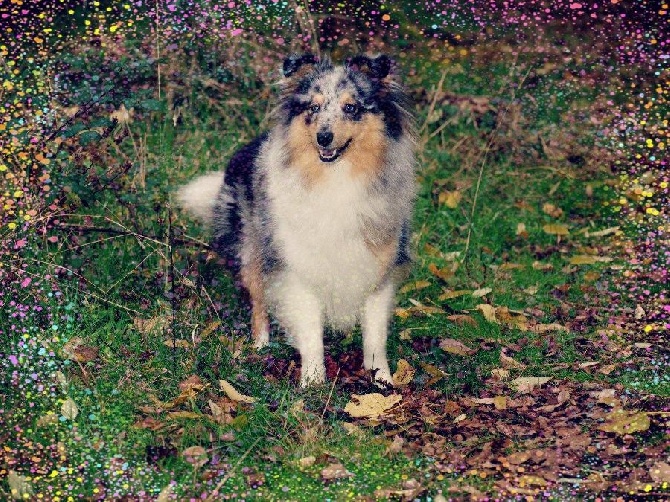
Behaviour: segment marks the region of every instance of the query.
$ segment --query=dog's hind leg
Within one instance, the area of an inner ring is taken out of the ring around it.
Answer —
[[[261,348],[265,346],[269,343],[269,322],[261,273],[260,260],[253,259],[252,262],[241,267],[241,277],[243,285],[249,293],[252,311],[251,315],[252,333],[255,348]]]
[[[392,280],[388,280],[366,299],[362,324],[364,363],[365,369],[374,371],[375,380],[386,383],[393,383],[388,362],[386,349],[388,328],[390,321],[392,308],[394,303],[395,289]]]

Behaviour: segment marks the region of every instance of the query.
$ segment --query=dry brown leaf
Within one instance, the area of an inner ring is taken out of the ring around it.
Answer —
[[[33,493],[31,483],[26,476],[21,475],[13,470],[9,470],[8,475],[8,483],[10,488],[11,496],[14,500],[28,500]]]
[[[635,432],[642,432],[648,430],[650,426],[650,420],[649,415],[645,412],[628,411],[621,409],[615,409],[607,415],[605,423],[601,424],[597,429],[607,432],[612,432],[621,435],[631,434]]]
[[[529,393],[533,391],[535,387],[540,386],[546,383],[552,379],[551,377],[519,377],[509,382],[518,392],[523,393]]]
[[[150,334],[156,331],[163,330],[169,323],[169,318],[166,316],[157,316],[149,319],[135,318],[133,320],[133,326],[140,332],[144,334]]]
[[[465,345],[461,342],[454,339],[448,338],[440,341],[439,345],[441,349],[447,352],[458,355],[464,356],[468,356],[472,355],[476,353],[476,351]]]
[[[428,269],[432,275],[444,281],[448,281],[454,274],[454,271],[449,267],[444,267],[440,268],[433,263],[428,264]]]
[[[484,296],[492,292],[492,288],[481,288],[472,292],[472,296],[476,298],[479,298]]]
[[[476,306],[476,309],[481,311],[487,321],[494,323],[498,322],[496,318],[496,308],[491,305],[485,304],[480,304]]]
[[[61,406],[61,415],[69,420],[74,421],[79,413],[79,409],[73,399],[68,396]]]
[[[415,369],[404,359],[400,359],[397,364],[396,370],[392,377],[393,381],[393,385],[397,387],[405,386],[411,382],[415,374]]]
[[[544,203],[542,209],[544,213],[552,217],[553,218],[558,218],[563,214],[563,210],[560,208],[550,203]]]
[[[193,391],[198,392],[204,389],[205,385],[201,379],[198,375],[191,375],[177,385],[181,392],[188,391],[189,389],[193,389]]]
[[[496,409],[499,410],[503,410],[507,409],[507,397],[505,396],[497,396],[492,399],[494,399],[493,403]]]
[[[454,314],[447,316],[447,319],[451,321],[460,326],[465,325],[477,326],[477,322],[472,316],[464,314]]]
[[[501,368],[495,368],[491,370],[491,373],[493,377],[499,380],[505,380],[509,378],[510,374],[509,370]]]
[[[225,380],[219,380],[220,387],[229,398],[236,402],[253,403],[257,400],[253,397],[244,395],[237,391],[230,383]]]
[[[518,223],[517,226],[516,231],[516,235],[522,238],[528,238],[528,234],[525,223]]]
[[[300,458],[297,462],[300,467],[305,468],[310,467],[315,464],[316,460],[316,457],[312,456],[308,456],[306,457]]]
[[[402,400],[402,396],[398,394],[394,394],[387,396],[377,393],[360,395],[352,394],[351,401],[346,404],[344,411],[354,418],[376,418],[385,413]]]
[[[511,357],[506,355],[501,350],[500,355],[500,362],[503,368],[508,369],[517,369],[522,370],[526,368],[526,365],[517,361]]]
[[[197,468],[207,463],[209,459],[206,451],[203,447],[199,446],[193,446],[183,450],[181,454],[184,458],[184,460],[192,465]]]
[[[438,200],[439,204],[442,204],[449,208],[453,209],[458,207],[463,195],[461,191],[444,191],[439,193]]]
[[[439,381],[447,375],[444,372],[435,366],[424,362],[420,362],[420,365],[427,374],[431,376],[430,380],[425,383],[426,388],[427,387]]]
[[[588,229],[585,233],[585,237],[599,237],[606,236],[612,234],[614,234],[618,232],[620,228],[619,226],[615,226],[617,227],[613,227],[594,232],[589,232]]]
[[[217,320],[212,322],[211,322],[201,331],[200,336],[201,338],[205,338],[216,330],[222,324],[221,321]]]
[[[181,419],[202,419],[203,415],[194,412],[184,411],[176,411],[174,412],[169,412],[166,417],[168,420]]]
[[[544,232],[551,235],[559,235],[557,236],[569,235],[569,229],[566,225],[557,223],[555,224],[547,224],[543,226]]]
[[[353,477],[353,473],[349,472],[341,463],[332,463],[324,468],[321,472],[321,477],[322,481],[326,482],[341,479]]]
[[[537,261],[533,262],[532,267],[534,270],[538,270],[542,271],[553,270],[554,267],[553,264],[547,263],[543,263]]]
[[[659,461],[650,467],[649,474],[653,481],[658,485],[666,483],[670,484],[670,464],[662,461]]]
[[[132,122],[132,118],[134,113],[134,108],[129,109],[131,110],[126,109],[125,105],[121,104],[118,109],[111,113],[110,114],[110,119],[116,121],[121,124],[127,124]]]
[[[470,294],[473,292],[469,290],[445,290],[442,294],[438,296],[438,301],[442,301]]]
[[[403,294],[409,292],[418,290],[426,288],[432,285],[430,282],[425,280],[420,280],[418,281],[414,281],[409,283],[405,285],[399,289],[399,293]]]
[[[535,333],[541,334],[550,331],[569,331],[566,327],[560,324],[556,323],[551,323],[549,324],[539,324],[531,325],[529,329]]]
[[[163,342],[165,346],[172,348],[175,347],[175,348],[190,349],[192,346],[191,342],[188,341],[183,339],[169,339],[171,340],[166,340]]]

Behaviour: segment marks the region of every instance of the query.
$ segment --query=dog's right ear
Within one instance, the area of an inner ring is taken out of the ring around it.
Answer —
[[[302,68],[307,66],[311,66],[315,65],[318,61],[316,57],[313,54],[308,53],[301,55],[293,54],[287,57],[284,61],[282,69],[284,77],[288,78],[295,74],[298,70]]]

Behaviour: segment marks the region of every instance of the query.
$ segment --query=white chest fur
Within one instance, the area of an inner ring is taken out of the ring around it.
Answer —
[[[294,274],[320,298],[326,316],[332,325],[344,327],[355,323],[365,299],[376,287],[381,275],[380,265],[365,243],[361,225],[362,217],[380,217],[380,201],[370,200],[363,182],[352,178],[350,168],[346,161],[324,166],[325,171],[323,177],[311,187],[306,187],[297,172],[288,168],[270,170],[268,178],[268,192],[274,230],[275,243],[290,273]]]

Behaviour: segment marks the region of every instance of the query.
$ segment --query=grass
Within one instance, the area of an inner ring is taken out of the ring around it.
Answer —
[[[47,429],[42,422],[54,404],[32,411],[27,437],[46,448],[54,444],[61,459],[43,457],[37,487],[58,476],[85,496],[172,492],[182,499],[218,490],[231,496],[269,500],[342,500],[355,497],[410,494],[415,481],[430,496],[462,484],[463,475],[430,469],[436,458],[420,451],[429,441],[422,437],[414,450],[392,448],[393,438],[416,427],[414,422],[355,426],[343,410],[352,394],[375,390],[342,379],[356,372],[360,351],[360,332],[328,335],[331,359],[341,362],[343,374],[327,385],[304,390],[296,387],[296,355],[280,336],[258,354],[249,344],[247,312],[231,277],[224,274],[204,245],[208,235],[172,206],[172,191],[198,173],[221,169],[234,150],[254,136],[267,108],[263,98],[239,95],[243,111],[192,99],[182,110],[181,124],[174,124],[166,117],[167,101],[136,103],[139,118],[128,124],[89,124],[70,131],[73,138],[98,127],[108,130],[90,137],[95,149],[71,143],[72,170],[53,174],[56,185],[64,187],[66,213],[57,226],[58,242],[44,242],[31,268],[56,270],[63,298],[53,306],[57,338],[36,335],[55,355],[50,356],[61,392],[59,418]],[[427,89],[427,96],[419,97],[416,114],[422,130],[413,244],[416,259],[407,288],[401,291],[389,349],[392,366],[402,357],[417,371],[409,395],[429,390],[445,398],[478,397],[489,393],[491,371],[500,367],[501,349],[524,367],[511,372],[516,376],[550,376],[558,380],[622,385],[668,396],[668,380],[653,380],[654,371],[597,373],[579,365],[602,355],[590,346],[607,319],[588,312],[607,308],[602,292],[611,271],[607,262],[572,265],[570,259],[579,255],[607,255],[607,240],[586,235],[613,225],[602,204],[613,196],[607,175],[596,155],[584,157],[592,130],[575,121],[573,110],[585,112],[592,90],[565,84],[560,76],[539,78],[531,87],[525,84],[531,61],[507,60],[481,68],[473,54],[459,56],[446,65],[425,55],[424,63],[403,61],[410,88]],[[477,306],[482,304],[508,309],[528,323],[572,323],[569,329],[541,332],[513,327],[508,321],[487,322]],[[439,79],[454,95],[484,98],[485,112],[479,112],[467,99],[454,104],[440,101]],[[226,380],[257,401],[251,405],[225,398],[218,380]],[[477,351],[466,358],[438,348],[443,338],[457,339]],[[323,468],[341,463],[348,473],[331,482],[323,480]],[[21,394],[4,396],[4,410],[20,409]],[[487,493],[495,492],[490,480],[475,477],[468,482]],[[548,224],[566,224],[570,235],[558,236],[545,230]],[[558,130],[571,133],[565,143],[546,146]],[[71,471],[84,464],[99,471],[99,478]],[[76,404],[77,414],[62,412],[66,395]],[[24,423],[21,415],[10,411],[6,423]],[[551,96],[562,95],[561,107],[551,105]],[[432,102],[437,121],[425,116]],[[449,192],[459,199],[445,204]]]

